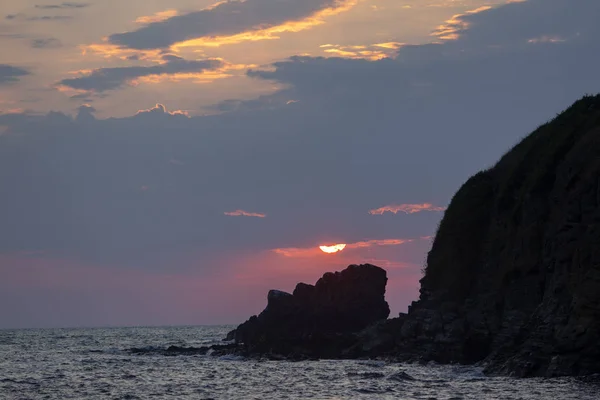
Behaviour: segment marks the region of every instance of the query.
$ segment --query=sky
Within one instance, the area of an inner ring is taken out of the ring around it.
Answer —
[[[418,298],[418,285],[435,230],[454,193],[469,176],[491,165],[523,137],[582,96],[600,92],[600,3],[596,0],[254,0],[217,2],[210,0],[96,0],[73,2],[34,0],[3,0],[0,5],[0,270],[0,328],[208,324],[239,323],[264,309],[268,289],[292,290],[299,281],[314,283],[323,273],[366,262],[386,268],[389,278],[386,295],[394,316]],[[344,249],[330,254],[319,248],[338,244]]]

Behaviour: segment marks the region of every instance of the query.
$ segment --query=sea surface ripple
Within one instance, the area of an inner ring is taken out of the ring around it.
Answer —
[[[172,346],[198,347],[219,343],[231,326],[207,327],[0,330],[0,399],[194,399],[437,399],[441,400],[478,399],[515,399],[598,400],[600,387],[596,379],[584,380],[573,378],[547,379],[515,379],[503,377],[486,377],[475,367],[400,364],[377,361],[347,361],[331,360],[298,362],[246,360],[235,357],[221,357],[190,355],[169,356],[160,351]],[[134,348],[148,350],[140,354],[131,353]]]

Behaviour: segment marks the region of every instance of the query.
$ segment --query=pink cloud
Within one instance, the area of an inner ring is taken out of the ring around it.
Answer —
[[[397,213],[402,212],[407,214],[411,214],[428,211],[431,212],[442,212],[446,210],[446,207],[442,207],[436,206],[430,203],[423,203],[421,204],[407,204],[389,205],[385,206],[375,209],[369,211],[369,214],[374,215],[382,215],[386,212],[397,214]]]
[[[234,216],[239,217],[237,216],[250,217],[265,218],[267,215],[263,213],[249,212],[242,210],[234,210],[236,211],[229,212],[225,212],[224,215],[230,216]]]
[[[411,268],[416,269],[420,267],[415,267],[415,265],[410,263],[380,258],[365,258],[360,262],[372,264],[388,270],[395,269],[406,269]]]
[[[301,258],[318,256],[324,254],[318,247],[302,248],[295,248],[291,247],[289,248],[281,248],[273,249],[272,252],[279,255],[286,257],[293,258]]]
[[[376,246],[393,246],[405,244],[414,241],[411,239],[385,239],[381,240],[371,240],[358,242],[347,245],[347,248],[351,249],[366,248]]]

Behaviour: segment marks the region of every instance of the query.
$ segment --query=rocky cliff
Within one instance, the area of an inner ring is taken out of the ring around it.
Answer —
[[[600,194],[600,96],[583,98],[553,120],[539,128],[507,153],[494,167],[473,176],[455,194],[442,220],[428,256],[418,302],[413,302],[407,314],[388,320],[389,308],[384,299],[386,272],[372,265],[351,266],[341,273],[325,274],[315,286],[299,284],[293,294],[270,291],[266,310],[247,321],[229,335],[245,348],[244,354],[278,354],[287,357],[340,357],[349,358],[387,356],[400,361],[431,361],[469,364],[482,362],[488,373],[529,376],[586,375],[600,373]]]
[[[600,201],[600,96],[583,98],[552,121],[540,127],[511,150],[493,167],[470,178],[456,194],[442,220],[427,260],[425,275],[421,281],[420,299],[412,305],[408,315],[402,315],[394,352],[402,357],[447,362],[472,363],[485,360],[488,372],[528,376],[582,375],[600,372]]]
[[[322,358],[341,357],[344,349],[352,345],[356,340],[355,334],[373,323],[387,318],[390,311],[385,298],[385,287],[388,279],[385,270],[369,264],[351,265],[341,272],[327,273],[313,285],[299,283],[292,294],[274,290],[269,291],[267,308],[257,316],[254,316],[230,333],[229,338],[242,345],[248,354],[267,354],[295,358],[315,357]]]

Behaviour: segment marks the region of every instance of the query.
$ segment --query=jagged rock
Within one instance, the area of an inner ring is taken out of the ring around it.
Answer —
[[[485,359],[488,372],[524,376],[586,375],[600,372],[600,175],[600,96],[583,98],[551,122],[542,126],[506,154],[493,168],[479,173],[467,181],[454,197],[442,221],[427,260],[426,274],[421,281],[421,299],[411,306],[408,317],[400,329],[396,353],[404,357],[449,362],[473,363]]]
[[[343,351],[356,343],[356,333],[377,321],[384,320],[389,316],[389,307],[384,297],[387,278],[385,270],[369,264],[352,265],[340,272],[324,274],[315,286],[299,283],[292,294],[271,290],[268,295],[268,305],[260,315],[252,317],[227,337],[233,337],[238,344],[242,344],[249,354],[275,354],[289,356],[293,358],[312,357],[340,357]]]

